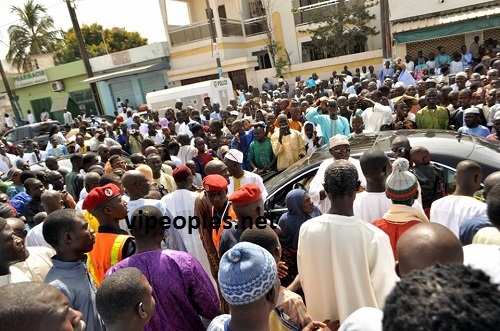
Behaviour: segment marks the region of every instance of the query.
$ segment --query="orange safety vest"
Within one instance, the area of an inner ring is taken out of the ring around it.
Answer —
[[[87,265],[90,273],[97,287],[100,285],[104,278],[105,273],[115,264],[122,260],[122,253],[125,242],[130,238],[134,238],[132,236],[115,234],[113,233],[97,233],[95,237],[95,243],[91,252],[88,253]]]

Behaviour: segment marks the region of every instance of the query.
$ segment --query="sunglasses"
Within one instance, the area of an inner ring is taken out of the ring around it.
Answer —
[[[391,151],[394,153],[405,153],[406,149],[405,147],[400,147],[398,148],[391,148]]]
[[[337,154],[349,153],[350,152],[350,148],[345,148],[341,149],[333,149],[333,153],[334,152]]]

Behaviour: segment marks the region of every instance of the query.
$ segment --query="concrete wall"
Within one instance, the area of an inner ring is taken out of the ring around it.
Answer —
[[[117,65],[113,64],[113,58],[111,54],[92,58],[90,60],[91,65],[94,72],[111,71],[116,68],[117,70],[126,68],[136,63],[144,63],[148,61],[158,61],[158,59],[166,57],[169,55],[169,47],[167,42],[159,42],[127,50],[126,52],[128,52],[130,57],[130,62],[122,64]]]
[[[487,0],[425,0],[419,1],[397,0],[389,0],[390,16],[391,21],[417,16],[452,10],[459,8],[476,4],[491,3],[495,3],[495,1]]]

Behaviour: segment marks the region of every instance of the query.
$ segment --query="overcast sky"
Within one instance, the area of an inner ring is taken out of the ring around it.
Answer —
[[[135,31],[140,33],[144,37],[148,38],[148,43],[163,41],[167,40],[166,39],[160,12],[158,0],[142,0],[138,1],[114,0],[76,0],[76,12],[80,26],[84,24],[89,25],[96,22],[105,28],[120,27],[124,28],[128,31]],[[19,23],[17,15],[11,14],[12,6],[23,7],[26,0],[0,0],[0,58],[4,59],[8,50],[9,40],[7,31],[9,26]],[[47,14],[53,17],[55,28],[66,30],[72,27],[72,26],[65,0],[36,0],[33,2],[44,5],[47,9]],[[179,8],[175,1],[167,0],[168,18],[170,24],[177,25],[186,24],[186,16],[180,15],[176,8]]]

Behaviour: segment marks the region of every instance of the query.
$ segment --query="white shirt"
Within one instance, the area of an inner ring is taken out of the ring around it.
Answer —
[[[168,194],[161,199],[161,203],[168,209],[175,218],[179,217],[177,221],[172,220],[170,229],[177,229],[188,252],[196,258],[210,277],[215,288],[216,284],[211,275],[210,266],[207,255],[197,229],[190,229],[188,225],[189,221],[189,218],[194,216],[194,206],[198,193],[183,189],[178,189],[175,191]]]
[[[9,117],[5,117],[5,123],[9,128],[13,128],[14,126],[12,119]]]
[[[380,132],[381,125],[390,124],[392,119],[392,109],[388,106],[384,106],[379,103],[375,103],[374,107],[367,108],[361,115],[362,118],[365,125],[365,132]]]
[[[39,150],[39,156],[40,160],[37,159],[37,157],[33,151],[33,153],[29,153],[29,157],[28,160],[29,164],[33,164],[41,161],[45,161],[45,158],[46,160],[48,154],[47,153],[46,151]]]
[[[173,217],[170,213],[165,207],[160,200],[150,199],[140,198],[142,199],[130,200],[127,203],[127,215],[129,219],[129,221],[132,221],[132,215],[135,210],[141,207],[146,206],[152,206],[157,208],[161,211],[164,216]]]
[[[357,194],[353,206],[353,212],[355,217],[359,218],[371,223],[376,220],[383,218],[384,215],[389,209],[393,202],[387,197],[385,192],[370,192],[364,191]],[[423,209],[421,205],[417,199],[412,206],[412,207],[424,213]],[[419,186],[419,192],[421,191]]]
[[[390,292],[398,279],[395,273],[395,263],[389,237],[383,231],[368,223],[355,217],[350,217],[339,215],[325,214],[305,222],[300,229],[297,258],[299,274],[308,310],[313,320],[334,320],[339,319],[341,323],[353,312],[362,307],[382,308],[386,297]]]
[[[27,247],[34,246],[42,246],[53,249],[51,245],[46,242],[43,235],[43,223],[45,222],[41,222],[41,223],[35,226],[29,231],[28,231],[25,242]]]
[[[148,132],[143,134],[144,139],[148,138],[154,141],[156,146],[162,144],[165,138],[165,137],[161,131],[157,130],[155,131],[157,132],[155,136],[150,136],[149,134],[149,130]]]
[[[11,268],[15,268],[22,272],[32,281],[43,282],[47,274],[52,267],[53,264],[51,258],[56,254],[55,250],[50,248],[40,246],[38,247],[26,247],[29,253],[28,257],[25,261],[19,262],[11,266]]]
[[[473,268],[481,270],[491,277],[490,281],[496,284],[500,284],[500,246],[494,245],[471,244],[463,247],[464,257],[464,264]]]
[[[475,217],[480,217],[485,215],[486,211],[486,204],[472,197],[466,196],[461,196],[449,195],[433,202],[430,211],[430,221],[443,225],[450,229],[459,238],[459,230],[461,226],[465,221]]]
[[[63,114],[64,120],[64,124],[67,125],[73,125],[74,123],[72,115],[69,111],[64,113]]]
[[[324,181],[325,172],[329,165],[333,164],[335,161],[334,157],[323,161],[320,165],[318,169],[316,174],[310,184],[309,188],[309,192],[312,202],[319,208],[322,213],[327,213],[331,207],[331,202],[327,197],[323,200],[320,201],[320,192],[324,189],[323,185]],[[366,179],[361,169],[360,165],[359,160],[349,157],[348,161],[353,164],[356,168],[358,173],[358,177],[361,182],[361,187],[366,187]]]
[[[42,123],[44,121],[48,121],[50,119],[49,114],[47,111],[42,112],[40,115]]]
[[[258,185],[261,190],[262,198],[265,202],[266,196],[267,198],[268,193],[263,183],[262,177],[261,176],[251,172],[245,171],[244,170],[244,175],[240,182],[240,187],[246,184],[251,183]],[[230,178],[230,182],[228,186],[228,196],[235,192],[235,183],[234,178],[232,175]]]
[[[30,125],[31,124],[35,123],[35,118],[33,113],[31,113],[27,115],[27,119]]]

